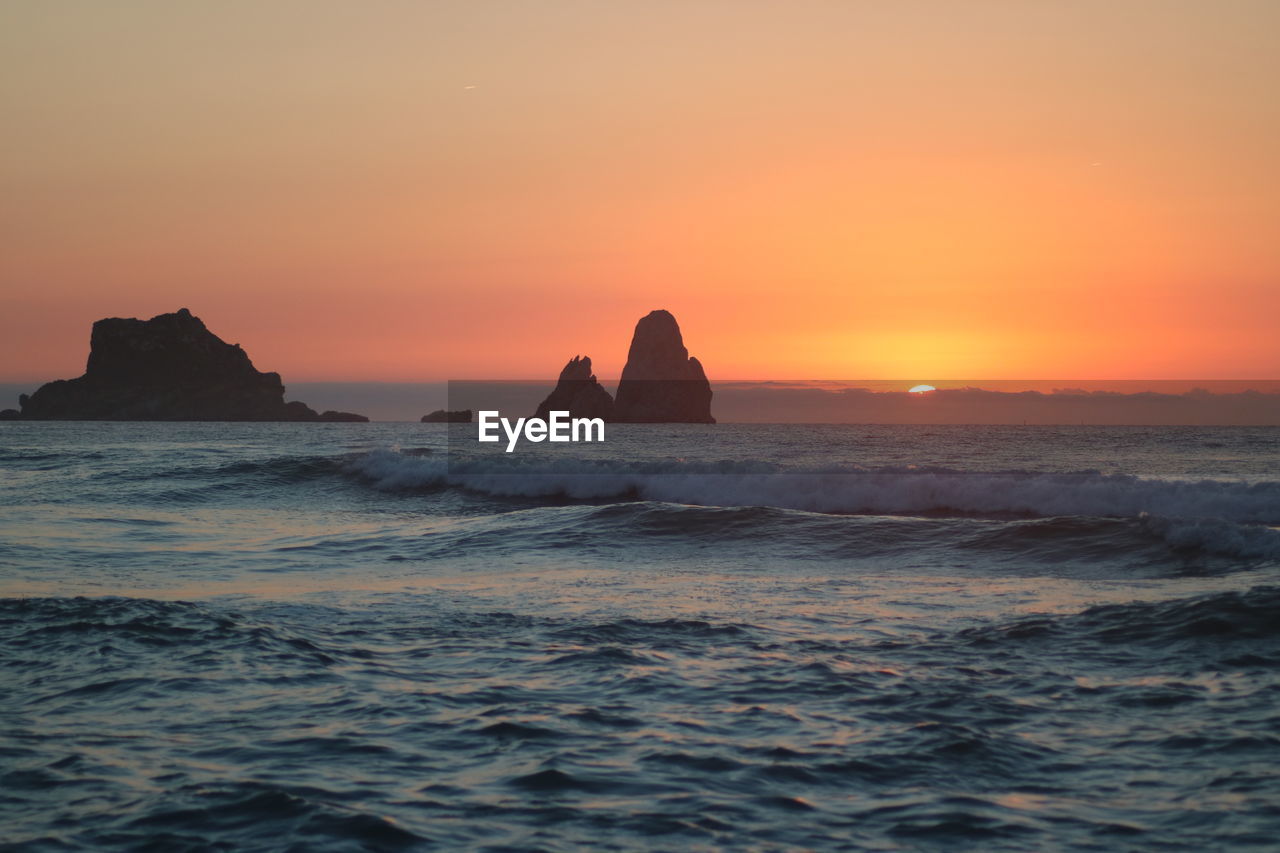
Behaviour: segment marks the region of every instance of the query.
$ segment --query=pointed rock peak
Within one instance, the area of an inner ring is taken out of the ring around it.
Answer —
[[[566,364],[559,377],[560,381],[575,380],[594,381],[595,377],[592,373],[591,361],[589,357],[583,356],[576,356]]]
[[[629,359],[638,352],[643,353],[650,350],[666,350],[683,353],[683,357],[687,357],[680,328],[674,316],[668,311],[659,309],[652,311],[637,322],[629,354]]]
[[[673,315],[665,310],[654,310],[638,321],[628,353],[628,358],[621,377],[624,382],[628,380],[685,379],[696,378],[690,371],[688,351],[685,347],[679,325]]]
[[[674,315],[664,309],[655,309],[640,319],[637,324],[637,330],[646,327],[657,329],[669,328],[677,335],[679,335],[679,327]]]
[[[701,364],[689,356],[677,321],[670,312],[661,309],[650,312],[637,323],[617,393],[614,416],[617,421],[715,423],[710,413],[711,390]]]
[[[535,416],[544,419],[548,417],[550,411],[569,411],[571,417],[612,418],[613,398],[598,382],[591,369],[591,359],[586,356],[575,356],[563,368],[555,388],[537,408]]]

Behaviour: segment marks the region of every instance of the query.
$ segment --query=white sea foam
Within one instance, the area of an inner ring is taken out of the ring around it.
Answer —
[[[1147,479],[1118,473],[970,472],[936,468],[832,468],[817,470],[785,470],[766,462],[687,463],[683,462],[633,463],[580,460],[572,464],[511,463],[505,460],[475,459],[450,465],[442,459],[412,457],[386,450],[369,453],[349,463],[352,470],[383,491],[451,486],[499,496],[554,496],[594,499],[632,495],[644,499],[713,506],[764,506],[829,513],[928,513],[1021,514],[1040,516],[1160,517],[1190,519],[1218,519],[1229,522],[1268,525],[1280,525],[1280,482],[1245,483],[1236,481]]]

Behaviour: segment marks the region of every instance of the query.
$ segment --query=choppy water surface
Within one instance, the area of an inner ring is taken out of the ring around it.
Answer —
[[[16,424],[0,427],[0,840],[25,849],[495,849],[1274,849],[1280,826],[1280,437],[1277,429],[751,426],[613,428],[605,446],[502,460],[445,453],[447,428],[429,425]]]

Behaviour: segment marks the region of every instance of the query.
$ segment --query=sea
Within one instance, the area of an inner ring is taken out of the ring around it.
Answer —
[[[605,441],[478,452],[473,425],[0,422],[0,849],[29,851],[1112,850],[1276,850],[1280,845],[1280,427],[609,425]]]

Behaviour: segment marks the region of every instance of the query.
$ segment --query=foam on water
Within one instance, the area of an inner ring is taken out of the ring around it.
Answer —
[[[591,460],[520,464],[503,460],[455,461],[410,456],[380,449],[352,460],[348,467],[380,489],[395,490],[455,486],[498,495],[557,496],[586,499],[634,496],[651,500],[722,506],[768,506],[822,512],[870,513],[951,512],[1135,517],[1142,514],[1203,518],[1262,524],[1280,524],[1280,481],[1253,482],[1162,480],[1092,471],[1061,473],[1027,471],[973,472],[941,468],[829,466],[821,469],[785,469],[766,461],[619,463]]]

